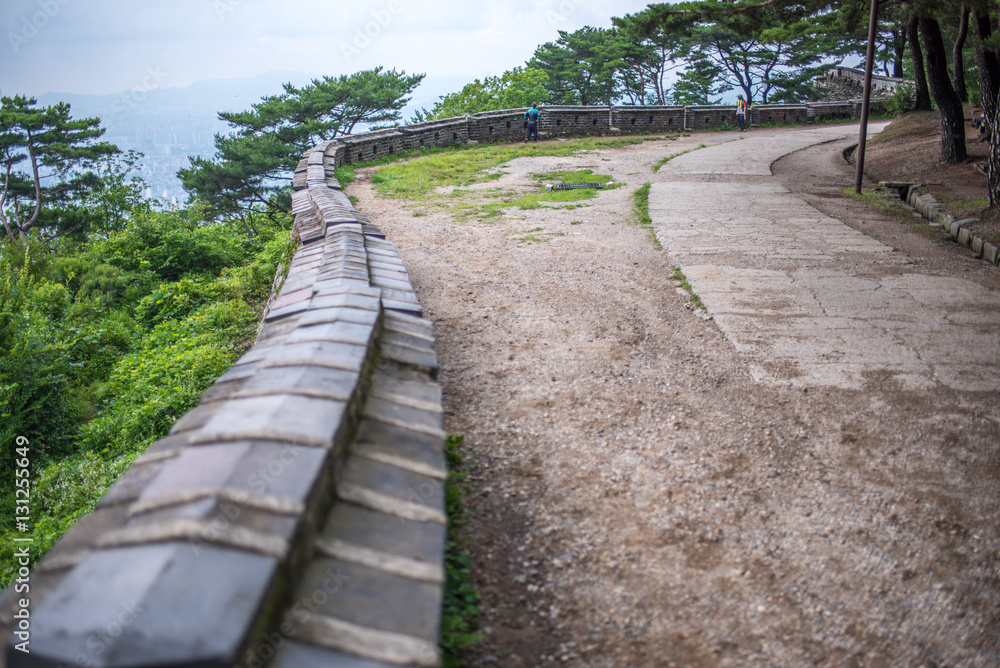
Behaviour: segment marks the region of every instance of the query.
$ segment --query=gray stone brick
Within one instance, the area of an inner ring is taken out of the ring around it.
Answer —
[[[266,600],[277,569],[277,559],[206,546],[198,556],[187,545],[159,544],[93,552],[74,568],[32,612],[32,654],[9,652],[9,668],[66,665],[78,665],[81,657],[91,666],[109,667],[147,665],[181,665],[208,668],[230,668],[239,662],[245,640]]]
[[[185,414],[174,424],[169,433],[172,435],[186,433],[190,436],[190,433],[202,428],[214,415],[218,408],[227,402],[215,402],[213,403],[200,404]]]
[[[289,334],[287,339],[288,343],[310,341],[331,341],[349,343],[368,347],[374,334],[374,328],[370,326],[340,321],[301,327]]]
[[[408,470],[383,462],[364,457],[355,456],[349,459],[338,487],[338,498],[373,509],[403,517],[425,521],[438,521],[444,524],[444,484],[442,480]],[[375,503],[367,501],[375,498],[379,500]]]
[[[404,402],[409,401],[436,407],[437,412],[441,410],[442,392],[440,385],[429,380],[424,374],[402,369],[387,367],[380,367],[374,376],[370,390],[371,394],[388,398],[398,397]]]
[[[430,433],[443,431],[441,409],[436,411],[407,405],[377,396],[370,396],[366,402],[363,413],[366,418],[406,427],[418,431]]]
[[[371,280],[372,284],[381,287],[389,288],[411,292],[413,291],[410,283],[406,280],[397,280],[375,276],[372,276]]]
[[[285,640],[271,664],[271,668],[399,668],[394,664],[388,664],[362,658],[336,651],[312,646],[289,640]]]
[[[408,291],[396,290],[388,288],[381,288],[383,300],[387,299],[391,300],[413,302],[418,305],[419,305],[416,295],[412,292]]]
[[[275,395],[264,397],[243,398],[230,400],[217,410],[192,437],[191,443],[244,440],[274,440],[327,448],[334,446],[335,436],[341,432],[346,405],[344,402],[293,395]]]
[[[237,380],[232,380],[228,382],[216,382],[206,390],[202,394],[199,398],[199,403],[206,403],[222,401],[236,395],[252,376],[248,376]]]
[[[272,394],[294,394],[347,401],[353,396],[359,380],[359,374],[354,371],[312,366],[282,366],[262,369],[255,377],[231,395],[237,397],[264,396]]]
[[[299,515],[277,514],[241,503],[235,500],[212,497],[203,497],[197,499],[132,515],[124,529],[131,531],[146,528],[159,530],[178,521],[196,521],[201,523],[200,529],[186,538],[185,542],[198,553],[208,545],[224,546],[231,545],[240,539],[236,532],[250,530],[277,546],[275,540],[280,539],[282,557],[292,542],[300,526]],[[271,554],[272,546],[262,547],[246,547],[247,551]]]
[[[989,262],[996,265],[1000,259],[1000,249],[996,246],[986,241],[983,246],[983,257]]]
[[[305,301],[302,301],[279,308],[272,308],[268,313],[265,319],[268,322],[270,322],[306,311],[309,307],[309,302]]]
[[[423,313],[422,308],[420,305],[411,301],[400,301],[389,299],[384,299],[382,303],[384,308],[396,312],[400,312],[419,316]]]
[[[409,276],[407,272],[377,266],[373,263],[369,265],[369,270],[371,275],[378,278],[399,281],[409,283]]]
[[[330,279],[322,281],[317,284],[316,295],[341,294],[351,294],[366,297],[377,300],[381,296],[382,292],[379,288],[373,287],[367,284],[360,285],[355,281],[343,279]]]
[[[387,314],[384,320],[384,331],[397,332],[420,338],[433,343],[434,339],[433,334],[433,330],[431,322],[418,317],[412,317],[397,313]]]
[[[377,311],[379,308],[379,300],[375,298],[356,294],[344,293],[339,294],[329,294],[317,295],[313,297],[310,303],[311,308],[349,307]]]
[[[441,586],[413,580],[356,564],[330,558],[319,558],[310,565],[295,598],[309,600],[326,599],[318,606],[317,613],[364,627],[391,632],[435,642],[438,636],[441,596]],[[312,597],[317,592],[330,593],[325,597]],[[289,621],[295,623],[294,611]]]
[[[436,379],[438,368],[436,354],[413,348],[389,343],[382,343],[380,350],[381,357],[401,364],[411,366],[425,371]]]
[[[340,321],[374,325],[379,319],[379,311],[375,310],[349,307],[331,307],[311,310],[303,315],[299,321],[300,326],[329,322]]]
[[[322,275],[322,280],[335,279],[351,279],[361,281],[369,281],[369,276],[367,269],[340,267],[325,271]]]
[[[285,335],[296,327],[298,316],[293,316],[278,321],[266,323],[260,333],[254,347],[278,344]]]
[[[409,348],[426,353],[434,354],[434,342],[426,337],[399,331],[390,322],[383,330],[381,341],[385,343]]]
[[[340,503],[335,505],[320,536],[337,539],[393,555],[443,568],[446,525],[430,522],[415,522],[347,503]]]
[[[134,463],[108,490],[97,505],[98,509],[122,503],[130,503],[139,497],[142,493],[156,477],[165,464],[167,460],[159,460],[146,464]],[[84,522],[90,515],[81,518],[80,523]]]
[[[352,449],[356,453],[382,461],[435,478],[443,478],[446,471],[444,448],[446,443],[443,437],[415,431],[403,427],[370,420],[362,420],[355,443]]]
[[[307,341],[299,343],[289,343],[270,352],[265,360],[260,363],[259,369],[278,366],[322,366],[360,371],[367,356],[367,350],[365,346],[331,341]]]
[[[245,442],[216,444],[186,449],[168,463],[140,494],[137,500],[146,502],[204,488],[227,488],[252,494],[268,495],[306,505],[312,488],[321,477],[326,463],[326,453],[319,449],[277,442]]]

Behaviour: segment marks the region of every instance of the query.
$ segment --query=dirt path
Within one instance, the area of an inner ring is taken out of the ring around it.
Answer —
[[[527,184],[530,172],[589,167],[628,183],[626,188],[602,192],[587,209],[510,211],[513,221],[454,223],[444,214],[413,216],[399,202],[374,198],[364,175],[348,191],[398,248],[437,335],[448,432],[465,435],[472,468],[471,539],[487,638],[469,659],[469,665],[527,666],[554,665],[605,666],[996,665],[1000,652],[1000,399],[996,392],[947,392],[905,389],[885,375],[870,374],[861,389],[775,387],[753,381],[749,366],[712,320],[705,318],[669,280],[675,261],[629,221],[632,189],[655,179],[650,166],[665,155],[735,138],[735,133],[706,133],[674,142],[652,142],[566,158],[523,158],[511,161],[505,180]],[[830,157],[831,149],[794,154],[816,168],[796,168],[782,181],[821,199],[831,178],[851,179]],[[908,236],[865,210],[838,202],[833,207],[875,235]],[[934,250],[929,261],[975,277],[983,272],[956,249]],[[537,243],[519,242],[535,227],[566,234]],[[983,273],[986,289],[996,289],[995,280]],[[919,251],[927,240],[905,241]]]

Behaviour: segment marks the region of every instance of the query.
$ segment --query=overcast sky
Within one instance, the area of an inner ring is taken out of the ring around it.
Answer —
[[[139,87],[184,87],[197,80],[253,76],[273,69],[334,76],[378,66],[431,75],[467,75],[469,79],[498,74],[528,61],[537,45],[557,39],[557,30],[573,31],[585,25],[610,27],[610,18],[643,10],[647,0],[261,0],[1,0],[0,89],[5,94],[38,95],[49,92],[112,94]]]

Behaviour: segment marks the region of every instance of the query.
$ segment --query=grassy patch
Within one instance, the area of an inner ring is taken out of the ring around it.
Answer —
[[[700,297],[693,290],[685,275],[679,267],[674,267],[674,271],[670,278],[677,283],[677,286],[684,290],[689,294],[688,301],[698,308],[702,309],[706,308]]]
[[[522,232],[518,232],[515,234],[523,234],[523,236],[516,236],[510,237],[517,241],[519,246],[524,244],[541,243],[545,242],[554,237],[565,236],[566,232],[545,232],[543,227],[538,227]]]
[[[583,151],[623,146],[644,141],[642,137],[603,138],[597,137],[536,144],[503,144],[469,147],[436,152],[403,162],[397,162],[380,167],[371,178],[380,196],[413,199],[425,199],[434,197],[436,188],[467,186],[494,180],[502,176],[501,166],[513,159],[528,156],[569,156]]]
[[[649,195],[651,187],[651,183],[647,183],[633,192],[633,211],[635,216],[636,224],[646,231],[656,250],[662,250],[663,248],[657,237],[653,228],[648,206],[649,202]]]
[[[591,188],[545,191],[541,189],[542,181],[553,180],[568,183],[581,183],[598,182],[610,185],[608,189],[619,186],[613,183],[611,175],[595,174],[589,169],[533,175],[538,185],[538,190],[525,192],[509,188],[468,188],[452,184],[450,192],[423,191],[418,200],[423,211],[435,209],[448,211],[456,221],[489,221],[502,218],[507,209],[531,210],[545,208],[568,210],[585,206],[584,200],[592,199],[598,191]],[[385,173],[381,169],[373,175],[373,182],[378,182],[399,192],[412,191],[412,187],[401,182],[411,177],[409,172]],[[490,174],[480,175],[484,178],[497,178],[503,173],[495,171]],[[471,181],[478,177],[474,174],[463,176],[463,181]],[[426,182],[424,176],[419,176],[420,182]]]
[[[452,435],[447,437],[446,450],[449,471],[445,488],[445,497],[448,520],[446,547],[446,578],[439,644],[442,652],[443,664],[446,668],[462,666],[461,652],[479,642],[484,636],[474,632],[478,629],[480,614],[478,607],[481,597],[472,584],[471,571],[471,560],[467,547],[467,540],[464,529],[469,514],[461,498],[467,490],[466,472],[463,467],[464,459],[459,452],[464,436]]]

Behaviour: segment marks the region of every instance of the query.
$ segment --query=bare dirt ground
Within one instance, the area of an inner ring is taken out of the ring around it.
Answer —
[[[502,184],[529,187],[531,173],[588,167],[628,184],[602,193],[585,209],[512,211],[501,221],[455,223],[444,213],[413,216],[405,202],[375,198],[366,171],[348,190],[399,250],[436,334],[447,431],[464,435],[471,484],[467,499],[475,583],[483,597],[482,641],[466,657],[469,666],[945,666],[996,666],[1000,655],[1000,394],[905,390],[873,372],[862,391],[776,387],[755,383],[735,349],[670,280],[673,264],[632,221],[631,192],[654,177],[650,166],[665,155],[735,138],[735,133],[702,133],[674,142],[651,142],[565,158],[519,158],[508,164]],[[853,180],[840,155],[846,143],[806,149],[775,164],[783,184],[818,207],[922,261],[1000,289],[998,273],[959,247],[906,228],[835,193]],[[537,226],[552,234],[524,240]]]

